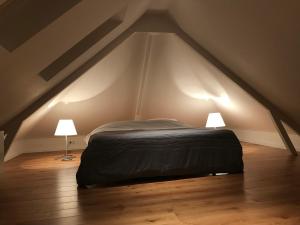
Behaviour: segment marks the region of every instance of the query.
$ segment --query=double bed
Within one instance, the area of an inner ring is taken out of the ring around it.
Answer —
[[[183,176],[192,176],[205,175],[219,173],[239,173],[243,172],[242,148],[240,142],[231,130],[221,129],[205,129],[193,128],[174,120],[147,120],[145,121],[126,121],[111,123],[102,126],[93,131],[88,137],[88,146],[82,154],[79,168],[76,175],[78,185],[82,186],[100,184],[106,184],[138,178],[145,178]]]

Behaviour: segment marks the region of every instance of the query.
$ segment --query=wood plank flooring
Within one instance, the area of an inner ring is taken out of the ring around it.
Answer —
[[[300,224],[300,157],[292,157],[284,150],[274,149],[266,147],[243,143],[244,154],[245,174],[214,176],[167,181],[133,184],[111,187],[87,189],[77,189],[75,175],[79,162],[80,152],[75,152],[76,157],[75,161],[65,162],[54,160],[60,153],[38,153],[22,155],[4,164],[0,173],[0,225],[16,224],[23,225],[95,225],[144,224],[167,225],[220,225],[273,224],[296,225]]]

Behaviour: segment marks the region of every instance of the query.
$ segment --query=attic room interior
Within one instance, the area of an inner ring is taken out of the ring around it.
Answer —
[[[300,224],[300,135],[300,63],[300,38],[299,21],[300,2],[295,0],[94,0],[0,0],[0,224],[45,225],[120,224],[195,225],[279,224],[292,225]]]

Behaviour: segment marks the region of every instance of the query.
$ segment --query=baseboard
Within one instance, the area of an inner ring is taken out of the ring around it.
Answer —
[[[259,131],[245,130],[233,129],[234,133],[236,134],[240,141],[242,141],[266,146],[278,148],[285,149],[285,147],[278,133],[274,132]],[[288,134],[291,139],[297,151],[300,151],[300,136],[296,134]]]
[[[45,152],[57,151],[64,150],[65,148],[65,138],[63,137],[54,137],[52,138],[28,139],[15,140],[11,146],[9,150],[5,156],[4,161],[7,161],[20,155],[24,153]],[[69,137],[68,140],[73,142],[68,146],[69,150],[77,150],[86,148],[85,136],[72,136],[74,137]]]

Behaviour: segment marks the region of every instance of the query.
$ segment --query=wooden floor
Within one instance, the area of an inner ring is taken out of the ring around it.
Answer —
[[[169,181],[135,184],[123,186],[77,190],[75,175],[79,162],[80,153],[76,153],[76,160],[69,162],[63,162],[54,160],[58,153],[43,153],[22,155],[4,165],[0,174],[0,224],[7,225],[12,224],[29,225],[73,225],[82,224],[121,225],[126,224],[193,225],[197,224],[206,225],[217,225],[274,224],[296,225],[300,224],[300,157],[292,157],[284,150],[273,149],[256,145],[243,144],[244,150],[245,174],[196,178]]]

